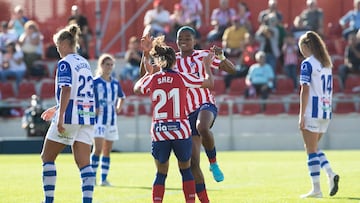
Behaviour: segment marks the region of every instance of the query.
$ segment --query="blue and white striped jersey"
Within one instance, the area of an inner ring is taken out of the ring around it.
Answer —
[[[300,85],[309,85],[309,98],[305,113],[305,117],[317,118],[322,119],[331,119],[332,115],[332,100],[333,86],[332,69],[328,67],[322,67],[321,63],[313,56],[304,59],[301,65],[300,78]]]
[[[100,110],[96,116],[96,122],[99,123],[99,122],[104,125],[115,125],[117,116],[116,115],[116,107],[118,99],[119,98],[125,99],[125,95],[118,80],[111,78],[111,81],[107,81],[100,77],[98,77],[94,79],[94,88],[96,105],[96,109]]]
[[[69,54],[58,62],[57,72],[56,77],[56,98],[58,109],[61,89],[64,86],[71,86],[70,100],[64,115],[64,124],[95,125],[95,100],[93,88],[93,77],[92,73],[91,68],[87,60],[81,56],[77,54]],[[57,119],[57,116],[54,118]]]

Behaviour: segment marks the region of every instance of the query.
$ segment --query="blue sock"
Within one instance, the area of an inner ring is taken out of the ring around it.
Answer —
[[[54,199],[54,195],[56,180],[56,175],[57,175],[56,171],[56,167],[54,162],[45,162],[47,163],[43,163],[43,174],[42,179],[43,183],[43,187],[45,198],[45,203],[52,203]]]
[[[320,160],[317,154],[318,153],[312,153],[308,155],[308,161],[307,163],[310,175],[311,178],[313,183],[317,183],[320,182]]]
[[[215,147],[211,150],[205,150],[207,156],[210,163],[215,163],[216,161],[216,149]]]
[[[93,194],[95,182],[95,178],[94,173],[91,166],[89,165],[86,166],[80,169],[80,171],[82,182],[82,189],[83,203],[91,203],[92,201]]]
[[[98,156],[94,154],[92,154],[91,159],[91,165],[93,170],[95,174],[95,178],[96,176],[96,174],[99,163],[99,158],[100,160],[99,156]]]
[[[191,169],[189,168],[185,169],[183,169],[181,170],[180,168],[180,172],[182,176],[182,180],[183,182],[185,181],[194,180],[194,178],[191,172]]]
[[[156,185],[165,185],[165,181],[167,176],[166,174],[157,173],[153,184]]]
[[[110,166],[110,157],[102,157],[101,164],[101,181],[105,181],[107,178]]]

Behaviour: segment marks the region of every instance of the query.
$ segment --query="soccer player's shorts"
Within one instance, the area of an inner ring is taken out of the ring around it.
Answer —
[[[171,140],[152,142],[152,156],[161,163],[164,163],[168,161],[170,156],[171,150],[173,150],[175,155],[176,156],[178,161],[183,162],[190,160],[192,152],[192,139],[190,138],[186,138],[188,139],[183,139]]]
[[[199,134],[196,127],[196,122],[198,118],[199,112],[205,110],[209,111],[213,113],[214,117],[213,123],[211,124],[210,128],[212,127],[215,120],[217,116],[218,109],[217,108],[214,104],[210,103],[204,103],[195,111],[189,114],[188,117],[190,123],[191,129],[191,135],[194,136],[199,136]]]
[[[329,119],[325,119],[311,118],[305,118],[304,124],[305,128],[306,129],[312,132],[319,133],[325,133],[327,131],[330,121]]]
[[[95,124],[94,129],[95,130],[94,134],[94,138],[104,138],[105,140],[114,141],[119,139],[118,130],[118,129],[116,125],[111,125]]]
[[[92,145],[92,135],[94,132],[94,126],[90,125],[65,124],[63,125],[65,129],[65,132],[61,134],[58,131],[57,127],[57,123],[53,122],[52,122],[50,126],[46,135],[46,139],[50,140],[67,145],[72,145],[76,141],[91,145]]]

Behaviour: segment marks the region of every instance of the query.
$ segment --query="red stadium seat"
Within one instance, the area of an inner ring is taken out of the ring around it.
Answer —
[[[300,103],[298,102],[294,102],[296,103],[291,103],[289,104],[289,108],[287,112],[289,115],[298,115],[299,113]]]
[[[333,78],[333,93],[340,93],[341,91],[341,83],[339,77],[335,76]]]
[[[225,83],[224,82],[223,78],[216,78],[214,81],[214,89],[213,87],[212,92],[214,92],[214,95],[221,95],[226,93]]]
[[[134,86],[134,82],[131,80],[121,80],[120,83],[122,89],[126,96],[134,95],[133,86]]]
[[[262,110],[261,104],[257,103],[244,103],[242,106],[242,108],[240,112],[240,114],[245,115],[254,115],[260,113],[261,113],[261,108]]]
[[[54,98],[55,92],[55,81],[53,80],[45,80],[41,83],[40,92],[40,98],[43,99],[50,99]]]
[[[354,113],[356,112],[355,103],[350,101],[343,102],[339,101],[341,102],[337,102],[334,110],[334,113],[339,114],[343,114]]]
[[[13,83],[9,81],[5,82],[1,82],[0,85],[0,94],[1,96],[0,95],[1,100],[14,99],[16,97],[14,89]]]
[[[353,90],[353,88],[360,86],[360,76],[354,75],[349,75],[346,80],[345,82],[344,93],[354,93]]]
[[[275,115],[285,113],[285,108],[283,103],[268,103],[265,105],[265,109],[263,113],[266,115]]]
[[[36,94],[36,90],[35,85],[33,82],[29,81],[23,81],[19,84],[19,88],[18,93],[16,98],[19,99],[30,99],[32,95]]]
[[[275,94],[278,95],[284,95],[293,93],[294,89],[294,84],[292,79],[287,77],[283,77],[285,78],[278,78],[276,82],[276,89]]]
[[[246,89],[247,88],[245,82],[245,78],[237,78],[231,81],[231,83],[229,93],[229,95],[238,96],[243,96]]]

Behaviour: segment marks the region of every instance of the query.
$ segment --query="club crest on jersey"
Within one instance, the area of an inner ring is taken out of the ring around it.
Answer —
[[[176,131],[180,129],[180,123],[178,122],[168,122],[166,123],[155,123],[154,126],[154,130],[157,132],[163,132],[172,131]]]

